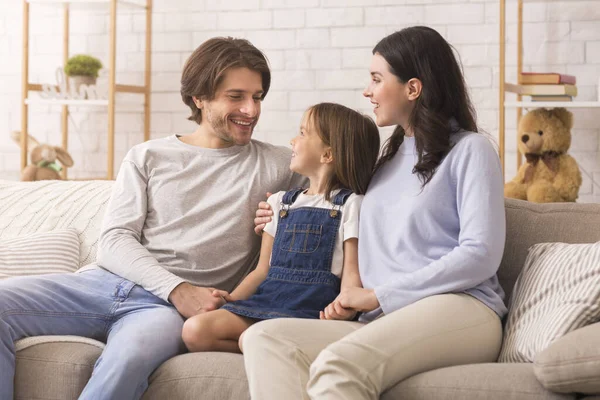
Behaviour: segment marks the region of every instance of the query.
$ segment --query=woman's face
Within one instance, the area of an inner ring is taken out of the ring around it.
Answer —
[[[367,88],[363,91],[363,95],[368,98],[374,106],[374,111],[376,118],[376,122],[379,127],[394,125],[399,125],[406,129],[409,117],[413,107],[413,103],[409,101],[407,85],[402,83],[398,77],[392,73],[389,64],[379,53],[375,53],[372,58],[370,69],[371,80]]]

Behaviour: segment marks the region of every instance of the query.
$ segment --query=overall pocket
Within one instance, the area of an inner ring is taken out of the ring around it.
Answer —
[[[322,229],[322,225],[316,224],[286,224],[281,239],[281,250],[294,253],[313,253],[318,249],[321,239]]]

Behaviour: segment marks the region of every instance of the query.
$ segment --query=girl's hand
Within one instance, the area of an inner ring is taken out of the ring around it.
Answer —
[[[349,287],[342,289],[336,300],[343,308],[356,310],[362,312],[369,312],[379,307],[380,305],[373,289],[367,289],[359,287]]]
[[[229,302],[234,301],[234,300],[228,292],[223,290],[214,289],[212,292],[212,296],[216,297],[221,298],[227,302]]]
[[[264,228],[267,223],[271,222],[273,213],[270,205],[265,201],[261,201],[258,206],[258,208],[256,212],[256,216],[254,220],[255,226],[254,230],[257,235],[261,236]],[[267,192],[267,198],[269,198],[272,194],[269,192]]]
[[[325,310],[320,312],[320,319],[325,320],[350,320],[354,318],[357,313],[355,310],[342,307],[336,299],[325,308]]]

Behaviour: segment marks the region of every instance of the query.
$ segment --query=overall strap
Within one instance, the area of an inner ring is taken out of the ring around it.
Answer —
[[[333,205],[340,206],[344,205],[347,200],[353,192],[351,190],[343,188],[337,193],[332,201]]]
[[[300,193],[304,191],[304,188],[300,187],[298,188],[291,189],[285,193],[282,199],[282,204],[289,205],[293,204],[297,198]]]

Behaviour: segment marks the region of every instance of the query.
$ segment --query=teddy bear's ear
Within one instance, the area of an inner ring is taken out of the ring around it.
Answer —
[[[573,114],[566,109],[564,108],[556,108],[552,110],[552,114],[556,116],[565,126],[567,129],[571,130],[573,126]]]
[[[61,162],[61,164],[67,167],[69,167],[73,166],[74,162],[72,158],[66,150],[61,147],[57,146],[53,148],[55,149],[57,155],[57,159]]]

